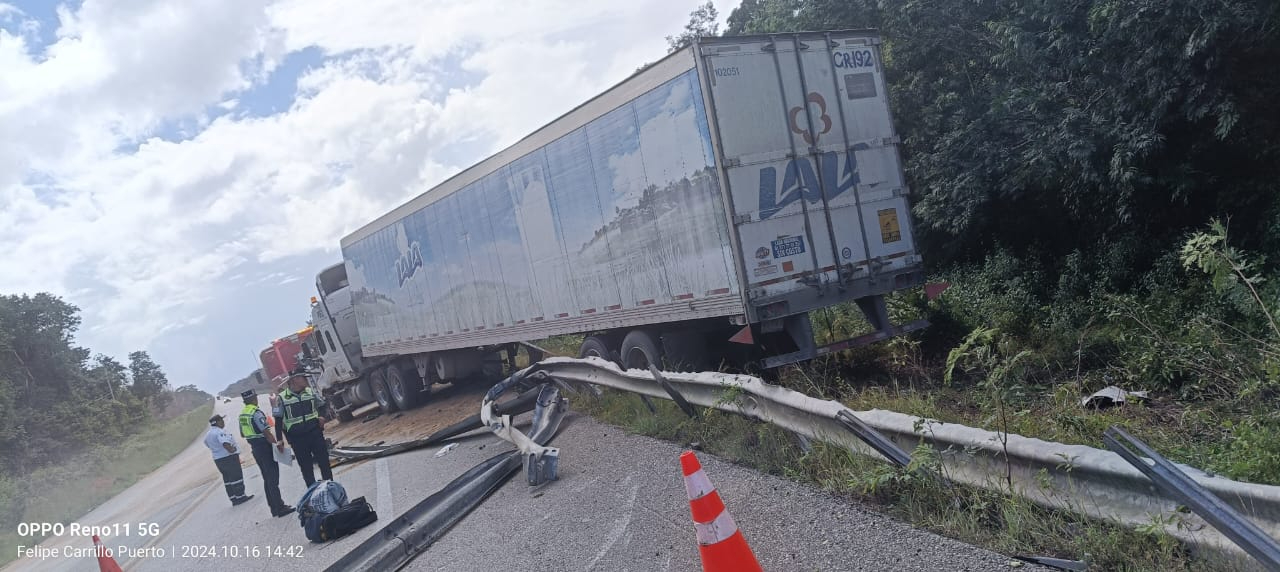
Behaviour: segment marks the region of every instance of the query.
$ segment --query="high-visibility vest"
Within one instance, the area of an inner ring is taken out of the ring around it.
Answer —
[[[300,393],[295,393],[288,389],[283,390],[280,394],[280,401],[285,432],[290,430],[295,426],[313,420],[318,419],[319,415],[316,397],[309,386]]]
[[[266,438],[263,434],[255,429],[252,422],[254,415],[258,412],[259,408],[256,404],[246,404],[239,417],[240,430],[242,437],[248,440]]]

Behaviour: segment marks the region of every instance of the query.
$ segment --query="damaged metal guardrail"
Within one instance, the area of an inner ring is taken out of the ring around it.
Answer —
[[[1236,559],[1245,555],[1239,547],[1197,515],[1179,511],[1180,502],[1160,493],[1150,479],[1115,453],[1079,445],[1068,445],[940,422],[883,410],[854,412],[838,402],[813,398],[745,375],[663,372],[659,375],[639,370],[622,371],[615,364],[599,359],[549,358],[529,368],[561,381],[605,386],[646,396],[673,400],[677,394],[686,402],[768,422],[801,435],[863,453],[877,453],[900,466],[910,462],[907,452],[923,442],[938,451],[943,477],[959,483],[1017,494],[1041,505],[1132,525],[1148,525],[1160,521],[1168,533],[1194,546]],[[1280,487],[1237,482],[1178,464],[1191,479],[1248,518],[1272,539],[1280,535]]]
[[[407,511],[327,568],[325,572],[343,572],[351,570],[398,571],[420,554],[506,482],[520,469],[524,455],[518,450],[499,454],[480,463]],[[555,387],[544,385],[539,390],[527,392],[537,397],[533,423],[528,439],[539,446],[551,442],[567,412],[567,404]]]
[[[512,416],[497,409],[495,402],[497,398],[514,386],[525,381],[524,375],[527,370],[522,370],[491,388],[482,401],[480,418],[497,436],[517,446],[518,450],[522,454],[527,483],[532,487],[557,479],[557,472],[559,449],[551,447],[545,447],[514,427]],[[543,385],[538,397],[535,417],[559,395],[551,385]],[[547,380],[546,372],[534,372],[529,376],[531,380]]]
[[[1191,509],[1270,570],[1280,570],[1280,545],[1253,523],[1241,517],[1234,509],[1190,478],[1169,461],[1145,444],[1131,436],[1121,428],[1112,426],[1104,433],[1104,443],[1149,478],[1165,493]],[[1150,466],[1139,454],[1151,460]]]

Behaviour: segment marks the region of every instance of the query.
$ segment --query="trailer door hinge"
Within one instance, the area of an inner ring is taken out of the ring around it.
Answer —
[[[741,158],[726,158],[724,162],[726,168],[732,168],[741,166]]]
[[[738,214],[733,217],[733,223],[736,225],[744,224],[752,222],[752,216],[749,212],[744,214]]]

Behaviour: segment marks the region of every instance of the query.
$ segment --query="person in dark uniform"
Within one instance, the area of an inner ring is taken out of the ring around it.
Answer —
[[[253,456],[262,474],[266,498],[273,517],[280,517],[295,512],[294,507],[286,505],[282,499],[279,489],[279,468],[272,450],[273,444],[283,450],[283,444],[272,435],[266,414],[259,409],[257,396],[252,388],[241,393],[245,406],[239,416],[239,424],[242,437],[250,444]]]
[[[303,372],[293,371],[285,389],[280,392],[276,412],[276,441],[285,436],[292,446],[304,480],[308,487],[315,483],[314,465],[319,465],[322,479],[332,480],[332,472],[329,462],[329,455],[322,428],[327,421],[320,413],[325,407],[323,399],[312,390]]]

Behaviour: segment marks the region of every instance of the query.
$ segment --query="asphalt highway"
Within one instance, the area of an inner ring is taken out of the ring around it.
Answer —
[[[673,444],[626,433],[585,416],[571,413],[553,444],[561,449],[560,480],[534,490],[518,478],[511,480],[405,569],[410,570],[507,570],[692,571],[702,569],[678,460],[681,449]],[[488,433],[476,432],[456,440],[460,445],[439,457],[435,448],[335,468],[335,476],[352,498],[365,496],[379,513],[379,521],[351,536],[320,545],[308,542],[296,517],[272,518],[263,497],[260,473],[252,464],[246,467],[246,489],[257,495],[249,504],[231,507],[207,450],[199,441],[135,486],[89,513],[77,522],[112,527],[132,522],[131,535],[108,535],[102,540],[126,571],[220,570],[289,572],[322,570],[403,512],[480,461],[513,447]],[[815,489],[699,454],[705,469],[766,571],[1009,570],[1010,558],[923,531]],[[54,537],[40,546],[47,558],[21,558],[6,569],[25,571],[98,570],[89,537]],[[293,504],[305,490],[297,467],[282,467],[282,494]],[[140,536],[137,522],[151,524],[158,535]],[[218,404],[219,412],[235,414],[239,403]]]

